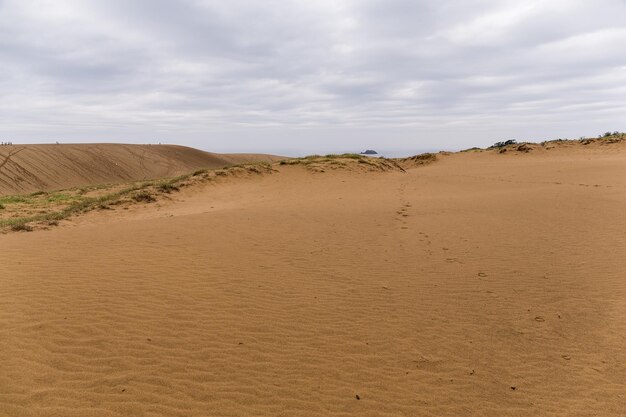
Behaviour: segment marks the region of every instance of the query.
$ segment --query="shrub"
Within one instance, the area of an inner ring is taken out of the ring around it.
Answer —
[[[11,225],[11,230],[14,231],[24,231],[29,232],[33,230],[31,226],[30,226],[25,223],[19,223]]]
[[[155,199],[149,192],[145,191],[141,191],[133,195],[132,198],[137,202],[144,202],[148,203],[156,201],[155,200]]]
[[[492,144],[492,148],[500,148],[505,146],[512,145],[517,143],[516,140],[508,140],[504,141],[496,142],[493,146]]]
[[[179,187],[176,186],[170,183],[163,183],[158,186],[159,191],[166,193],[170,193],[173,191],[179,191]]]

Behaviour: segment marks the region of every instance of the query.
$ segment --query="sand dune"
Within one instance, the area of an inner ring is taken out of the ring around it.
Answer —
[[[368,172],[362,163],[314,171],[301,164],[275,166],[275,173],[192,186],[155,203],[86,214],[49,231],[0,235],[0,416],[602,416],[623,416],[626,405],[626,159],[625,144],[594,145],[566,144],[522,150],[470,152],[438,156],[439,161],[412,169]]]
[[[62,144],[58,145],[22,145],[0,146],[0,195],[6,195],[53,190],[104,183],[112,183],[174,176],[187,173],[199,168],[216,168],[250,162],[273,161],[281,159],[270,155],[250,154],[220,154],[210,153],[187,147],[172,145],[87,144]]]

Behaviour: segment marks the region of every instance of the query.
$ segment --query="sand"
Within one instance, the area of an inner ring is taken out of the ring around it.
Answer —
[[[0,416],[623,416],[626,405],[626,151],[624,144],[582,146],[576,144],[522,153],[470,152],[439,156],[437,162],[405,171],[364,172],[347,168],[314,173],[301,166],[277,166],[274,174],[187,188],[166,201],[80,217],[49,231],[0,235]]]
[[[197,169],[208,168],[218,168],[250,162],[275,161],[282,158],[271,155],[251,154],[215,154],[187,147],[174,145],[89,144],[46,144],[42,145],[22,145],[0,146],[0,195],[8,195],[57,190],[96,184],[107,184],[175,176],[185,174]]]

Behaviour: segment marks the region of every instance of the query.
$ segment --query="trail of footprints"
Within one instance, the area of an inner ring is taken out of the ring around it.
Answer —
[[[401,196],[404,201],[399,209],[396,210],[396,214],[395,219],[401,223],[400,230],[409,230],[409,225],[408,218],[412,215],[411,212],[412,204],[404,199],[404,185],[402,185],[399,190]],[[432,243],[429,237],[425,232],[419,231],[418,233],[419,237],[418,240],[426,245],[425,252],[429,255],[433,255],[433,252],[431,248]]]
[[[409,230],[408,219],[411,215],[412,204],[404,199],[404,191],[405,186],[403,185],[399,187],[400,195],[405,202],[403,202],[400,208],[396,210],[396,214],[395,219],[401,222],[401,230]],[[425,251],[428,255],[433,255],[432,244],[429,235],[422,231],[418,231],[419,239],[418,237],[419,242],[423,242],[426,246]],[[451,263],[464,263],[456,258],[448,257],[444,261]],[[450,250],[446,246],[441,248],[444,252]]]
[[[403,223],[400,229],[408,229],[408,223],[406,218],[409,217],[409,210],[412,206],[409,202],[404,202],[401,207],[401,208],[396,211],[397,216],[395,218]],[[405,192],[405,184],[402,184],[399,188],[399,193],[402,200],[405,200],[404,196]]]

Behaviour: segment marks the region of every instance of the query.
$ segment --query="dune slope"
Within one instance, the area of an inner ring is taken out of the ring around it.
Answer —
[[[120,210],[92,213],[51,231],[0,235],[0,416],[453,416],[622,416],[626,405],[626,215],[626,151],[623,147],[593,148],[578,147],[518,153],[473,152],[443,156],[435,163],[402,172],[366,173],[340,169],[314,173],[301,166],[278,166],[278,174],[188,188],[166,201]]]
[[[0,146],[0,195],[6,195],[45,191],[105,183],[115,183],[180,175],[201,168],[217,168],[249,162],[273,161],[279,158],[270,155],[248,154],[214,154],[187,147],[172,145],[87,144],[54,144],[50,145],[22,145]]]

